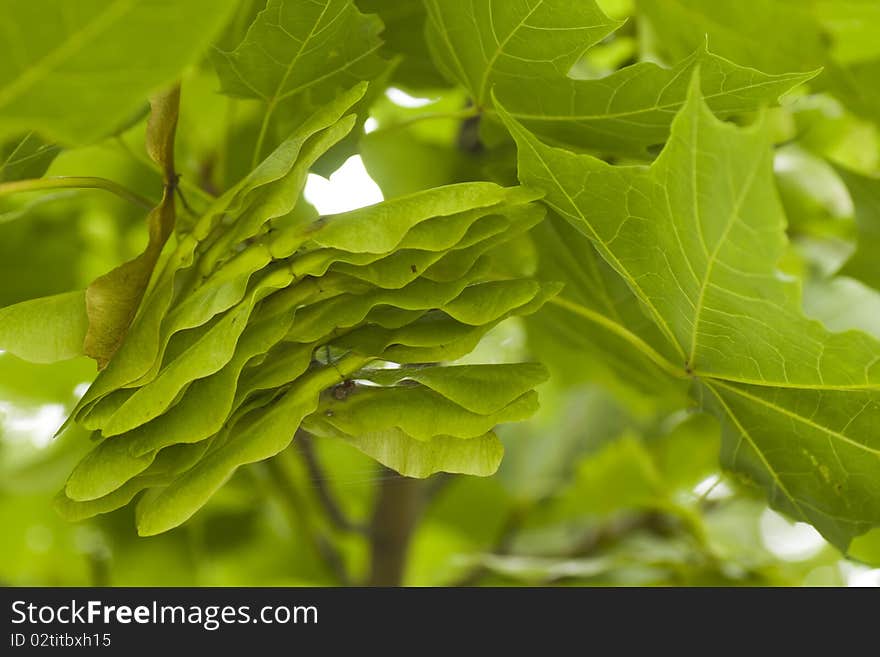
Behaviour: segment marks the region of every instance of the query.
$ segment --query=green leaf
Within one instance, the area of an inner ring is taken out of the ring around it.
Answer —
[[[61,7],[50,0],[32,2],[9,0],[0,7],[0,18],[8,35],[0,44],[0,140],[32,128],[45,138],[68,144],[81,144],[95,141],[119,127],[155,90],[171,83],[185,67],[197,60],[225,23],[235,4],[232,0],[197,0],[183,4],[161,0],[127,1],[86,0]]]
[[[669,61],[678,61],[706,43],[713,51],[738,63],[772,73],[813,70],[825,62],[825,45],[819,26],[813,18],[808,2],[794,0],[718,2],[714,0],[636,0],[639,17],[649,22],[652,29],[656,32],[658,48]]]
[[[543,212],[539,206],[506,207],[496,204],[489,208],[475,208],[446,216],[442,215],[422,221],[423,217],[406,206],[402,207],[401,219],[406,222],[421,221],[410,229],[392,251],[380,254],[327,248],[313,251],[290,263],[295,276],[323,276],[328,270],[363,280],[379,287],[394,289],[402,287],[421,276],[437,282],[450,281],[471,270],[479,256],[499,242],[529,228],[541,219]],[[369,222],[375,218],[375,212],[361,211],[349,217],[352,229],[365,219]],[[321,222],[345,221],[345,214],[324,218]],[[398,211],[398,206],[392,204],[384,209]],[[323,240],[320,235],[316,242]]]
[[[405,287],[394,290],[377,289],[371,293],[339,295],[324,302],[303,308],[299,313],[287,339],[298,342],[312,342],[332,333],[334,329],[343,329],[356,326],[362,322],[374,308],[386,305],[407,310],[427,310],[438,307],[449,308],[475,276],[470,277],[463,275],[460,279],[446,283],[438,283],[422,278],[417,279]]]
[[[0,182],[7,182],[17,180],[41,177],[59,152],[61,148],[55,144],[46,143],[31,131],[21,136],[0,145]]]
[[[289,215],[300,201],[300,196],[310,169],[317,159],[350,133],[355,123],[355,117],[351,115],[341,117],[325,110],[314,116],[315,121],[308,121],[295,134],[302,146],[297,155],[296,162],[287,174],[273,184],[267,186],[255,194],[252,202],[230,230],[213,244],[202,259],[206,266],[216,260],[216,254],[230,251],[233,246],[257,235],[267,222]],[[304,235],[299,225],[288,228],[284,235],[278,237],[270,250],[273,257],[279,258],[289,256],[302,243]],[[291,245],[284,244],[284,237],[293,237]]]
[[[382,43],[378,35],[383,25],[376,16],[361,14],[351,0],[269,0],[265,9],[259,13],[243,40],[233,52],[213,51],[213,60],[220,79],[223,93],[236,97],[261,99],[267,104],[254,153],[255,162],[260,157],[269,126],[280,104],[297,109],[293,116],[301,116],[303,104],[328,102],[340,89],[347,88],[360,81],[378,78],[387,72],[388,63],[376,54]]]
[[[509,225],[502,229],[498,222],[485,221],[473,227],[460,244],[465,245],[476,237],[476,243],[452,250],[426,269],[425,277],[438,281],[450,280],[456,277],[457,272],[466,270],[482,261],[491,262],[494,269],[493,273],[500,278],[509,278],[532,273],[529,266],[517,267],[523,263],[515,259],[520,255],[514,247],[518,238],[526,239],[525,234],[545,218],[545,209],[535,204],[508,210],[505,217]],[[504,258],[512,257],[515,261],[513,268],[507,268]]]
[[[783,94],[819,72],[768,75],[754,69],[745,68],[708,52],[704,43],[698,43],[686,53],[675,55],[676,67],[667,70],[649,62],[638,63],[600,79],[574,79],[569,73],[587,50],[622,24],[607,18],[595,3],[540,2],[532,6],[469,0],[458,2],[429,2],[429,42],[446,75],[466,87],[478,108],[491,113],[495,95],[508,113],[545,140],[575,148],[645,158],[666,140],[672,119],[686,99],[688,83],[694,70],[701,69],[704,94],[711,107],[722,117],[753,110],[766,103],[774,103]]]
[[[720,119],[752,111],[765,104],[775,104],[778,98],[798,85],[814,77],[819,72],[770,74],[741,66],[709,52],[704,45],[669,70],[648,62],[637,63],[599,80],[577,80],[562,76],[533,81],[521,80],[499,84],[494,92],[508,113],[545,141],[575,148],[639,157],[653,155],[652,150],[666,142],[672,120],[685,101],[689,82],[695,71],[699,70],[704,99]]]
[[[538,274],[542,279],[566,281],[564,291],[539,313],[530,316],[527,322],[532,348],[537,356],[551,368],[555,380],[569,384],[585,381],[600,382],[622,394],[635,392],[660,398],[672,408],[679,408],[686,393],[686,383],[671,384],[664,370],[639,350],[633,349],[616,327],[623,326],[639,340],[656,345],[664,344],[659,329],[644,312],[639,301],[626,284],[598,254],[589,238],[552,211],[547,219],[531,232],[539,255]],[[588,318],[611,319],[613,323],[596,322],[584,323]],[[666,352],[666,357],[672,360],[674,353]]]
[[[65,519],[71,522],[77,522],[103,513],[107,513],[127,505],[135,496],[143,490],[143,483],[137,479],[132,479],[123,486],[104,496],[93,500],[80,501],[74,500],[66,496],[63,491],[57,494],[54,501],[56,511]]]
[[[443,311],[429,312],[406,326],[391,330],[375,326],[364,326],[334,341],[337,346],[365,354],[382,353],[384,358],[397,362],[430,362],[455,360],[471,352],[485,333],[504,319],[512,315],[528,315],[535,312],[559,292],[561,284],[536,285],[528,291],[522,304],[512,309],[484,302],[494,297],[495,288],[487,283],[468,287],[469,296],[467,302],[474,316],[481,312],[480,320],[476,326],[458,321]]]
[[[825,72],[816,82],[817,86],[828,90],[846,103],[849,109],[874,121],[880,120],[880,96],[872,83],[880,69],[880,59],[875,50],[871,3],[855,3],[790,0],[722,2],[711,0],[637,0],[638,15],[646,20],[655,36],[659,55],[670,61],[678,61],[707,41],[713,51],[738,63],[772,73],[809,70],[824,66]],[[765,47],[772,42],[773,48]]]
[[[485,317],[500,317],[522,307],[536,297],[542,288],[538,283],[530,279],[491,281],[466,288],[455,300],[444,308],[447,315],[464,324],[479,326],[485,324]]]
[[[39,363],[50,363],[83,355],[83,343],[88,327],[84,292],[76,291],[26,301],[0,309],[0,348],[28,361]]]
[[[283,342],[269,351],[264,359],[243,371],[232,407],[237,409],[244,403],[247,398],[257,392],[279,388],[293,381],[306,372],[312,360],[313,352],[318,345]]]
[[[861,332],[833,333],[802,315],[798,286],[782,278],[774,268],[785,247],[785,219],[772,183],[771,149],[763,122],[742,129],[717,120],[701,99],[695,77],[688,101],[674,122],[670,142],[651,167],[614,167],[594,158],[546,146],[513,119],[505,119],[518,144],[521,180],[546,192],[545,202],[590,239],[598,252],[626,282],[664,337],[665,345],[653,346],[630,335],[629,342],[674,376],[691,378],[701,399],[723,422],[723,464],[763,486],[773,506],[812,524],[829,540],[844,550],[853,537],[879,524],[880,454],[871,428],[880,418],[880,375],[874,366],[880,361],[880,344]],[[676,358],[670,361],[656,350],[672,348]],[[615,322],[604,316],[593,320],[610,325]],[[621,336],[629,334],[627,327],[618,325]],[[792,435],[798,447],[790,449]]]
[[[607,445],[596,454],[582,460],[577,466],[571,486],[559,500],[555,500],[555,507],[552,512],[564,517],[592,514],[605,515],[624,509],[648,509],[661,507],[666,500],[668,492],[653,460],[643,443],[630,433],[623,436]]]
[[[584,0],[574,4],[565,0],[548,0],[532,4],[475,0],[426,0],[428,15],[427,40],[437,66],[448,79],[464,86],[470,93],[475,105],[480,109],[490,104],[490,92],[494,85],[508,81],[514,85],[524,79],[552,78],[566,75],[585,51],[619,27],[620,22],[609,19],[592,0]]]
[[[358,6],[367,12],[377,14],[384,24],[382,36],[384,42],[383,51],[390,52],[397,56],[402,56],[402,62],[394,72],[393,80],[407,87],[419,88],[441,86],[444,82],[443,78],[432,64],[424,35],[427,16],[422,2],[399,2],[395,0],[358,0]]]
[[[258,15],[241,44],[232,52],[214,51],[213,55],[224,93],[245,98],[260,98],[271,105],[317,85],[347,86],[371,76],[361,74],[361,70],[375,65],[379,58],[374,54],[381,44],[378,35],[383,25],[376,17],[361,14],[350,0],[320,0],[316,2],[297,0],[269,0],[265,9]]]

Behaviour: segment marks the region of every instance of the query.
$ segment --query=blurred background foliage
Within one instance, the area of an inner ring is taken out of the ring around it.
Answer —
[[[435,476],[419,485],[404,583],[412,585],[819,585],[878,584],[878,572],[845,560],[807,525],[791,522],[767,508],[761,497],[718,470],[719,435],[715,420],[685,407],[680,389],[651,390],[650,373],[636,371],[624,382],[604,365],[596,350],[558,308],[548,307],[533,318],[509,320],[492,331],[469,359],[488,363],[537,358],[551,367],[552,380],[540,388],[542,411],[529,421],[499,429],[507,454],[495,477]],[[140,538],[134,533],[131,507],[81,523],[66,523],[52,509],[52,498],[88,444],[88,434],[71,432],[56,440],[51,437],[95,373],[93,362],[81,359],[50,365],[29,365],[4,352],[0,358],[0,583],[10,585],[330,585],[362,581],[370,564],[370,542],[365,535],[378,494],[396,476],[341,441],[302,439],[272,462],[245,467],[186,525],[157,537]],[[355,154],[337,153],[318,168],[330,181],[312,174],[305,194],[319,212],[338,210],[443,184],[473,179],[514,180],[512,148],[494,129],[458,115],[467,112],[465,92],[451,86],[433,69],[422,37],[422,4],[358,0],[359,8],[382,16],[388,61],[397,61],[374,96]],[[834,330],[855,327],[880,336],[880,294],[846,275],[857,237],[856,207],[835,165],[868,176],[880,173],[880,146],[876,123],[848,109],[831,84],[791,95],[771,113],[776,133],[776,177],[789,221],[790,249],[781,266],[804,281],[805,310]],[[144,247],[143,211],[102,191],[64,190],[0,198],[0,306],[82,287]],[[187,199],[198,208],[203,196],[225,189],[246,172],[262,113],[258,102],[221,97],[213,67],[206,61],[185,73],[176,156]],[[42,153],[50,175],[93,175],[112,179],[155,201],[162,182],[143,154],[146,107],[118,134],[92,146]],[[652,12],[631,0],[602,0],[605,11],[629,22],[586,55],[570,75],[597,78],[642,59],[671,64],[683,55],[658,38]],[[583,239],[560,223],[553,230],[544,225],[509,251],[510,268],[552,278],[567,268],[549,241]],[[851,22],[829,20],[828,32],[840,45],[837,59],[847,65],[880,57]],[[261,3],[244,1],[218,44],[229,50],[239,41]],[[710,45],[720,54],[737,46],[710,35]],[[821,5],[833,19],[831,2]]]

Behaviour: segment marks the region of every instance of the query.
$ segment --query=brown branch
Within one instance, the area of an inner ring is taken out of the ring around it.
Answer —
[[[421,480],[404,477],[385,468],[381,482],[370,528],[371,565],[367,582],[367,586],[398,586],[402,584],[410,538],[422,511],[424,486]]]

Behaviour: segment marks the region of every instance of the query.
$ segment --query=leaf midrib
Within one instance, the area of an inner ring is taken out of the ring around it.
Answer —
[[[656,359],[641,349],[643,353],[660,366],[664,371],[678,378],[688,375],[696,380],[708,383],[748,385],[754,387],[772,388],[824,392],[837,392],[880,391],[880,384],[873,383],[859,384],[812,384],[794,383],[787,381],[776,381],[752,379],[702,371],[694,368],[689,372],[683,368],[678,367],[651,347],[648,348],[656,355]],[[647,344],[619,320],[589,309],[582,305],[563,297],[558,297],[558,302],[550,301],[555,305],[566,308],[570,311],[603,326],[622,337],[625,333],[633,336],[635,340],[624,338],[632,344],[637,341]]]
[[[746,428],[742,424],[721,395],[710,382],[706,382],[706,386],[715,397],[731,421],[735,424],[741,438],[746,440],[760,460],[767,472],[772,478],[778,488],[792,504],[803,520],[809,522],[809,518],[805,513],[796,499],[781,480],[776,470],[770,464],[765,455]]]
[[[699,331],[703,311],[705,307],[705,292],[712,277],[715,265],[722,249],[725,245],[732,229],[737,224],[745,197],[752,187],[757,177],[757,173],[760,168],[757,164],[751,167],[746,180],[741,187],[731,210],[722,233],[708,258],[700,284],[700,288],[694,313],[694,320],[692,325],[691,342],[687,362],[689,368],[693,368],[696,354]],[[701,232],[701,241],[703,222],[699,214],[699,204],[693,208],[695,215],[695,220]],[[696,177],[696,162],[692,166],[692,175]],[[694,131],[696,139],[697,127],[697,122],[694,122]],[[696,180],[692,184],[696,190]],[[687,260],[687,254],[683,252],[683,256]],[[673,225],[676,219],[671,217]],[[694,157],[696,154],[696,148],[694,148]]]
[[[876,456],[880,456],[880,449],[875,449],[852,439],[848,436],[816,422],[811,419],[789,410],[760,397],[751,394],[737,387],[716,380],[707,384],[718,386],[771,410],[835,438],[848,445]]]
[[[308,35],[303,39],[297,52],[288,65],[281,79],[275,89],[271,97],[266,99],[267,103],[273,105],[278,102],[280,95],[292,72],[298,63],[306,46],[315,35],[317,28],[321,23],[330,6],[330,1],[324,3],[323,9],[311,28]],[[279,5],[279,19],[277,25],[287,37],[293,39],[289,32],[281,26],[280,13],[281,9]],[[334,23],[345,10],[344,6],[337,15],[331,20],[329,24]]]

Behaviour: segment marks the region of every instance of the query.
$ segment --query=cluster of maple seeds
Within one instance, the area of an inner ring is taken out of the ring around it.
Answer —
[[[443,365],[469,354],[487,331],[509,316],[533,312],[559,288],[526,278],[502,278],[493,272],[493,252],[543,219],[534,192],[487,183],[468,183],[434,189],[339,215],[314,218],[302,210],[301,190],[311,164],[350,131],[354,117],[345,113],[364,89],[355,90],[316,114],[237,186],[215,202],[160,263],[128,334],[70,417],[94,433],[96,444],[75,468],[57,502],[66,517],[81,518],[121,507],[143,492],[136,511],[139,532],[148,536],[177,526],[199,509],[239,466],[268,458],[287,447],[299,427],[318,435],[342,438],[402,474],[423,477],[439,471],[492,474],[504,451],[492,430],[498,423],[525,419],[538,408],[534,386],[547,376],[538,364]]]

